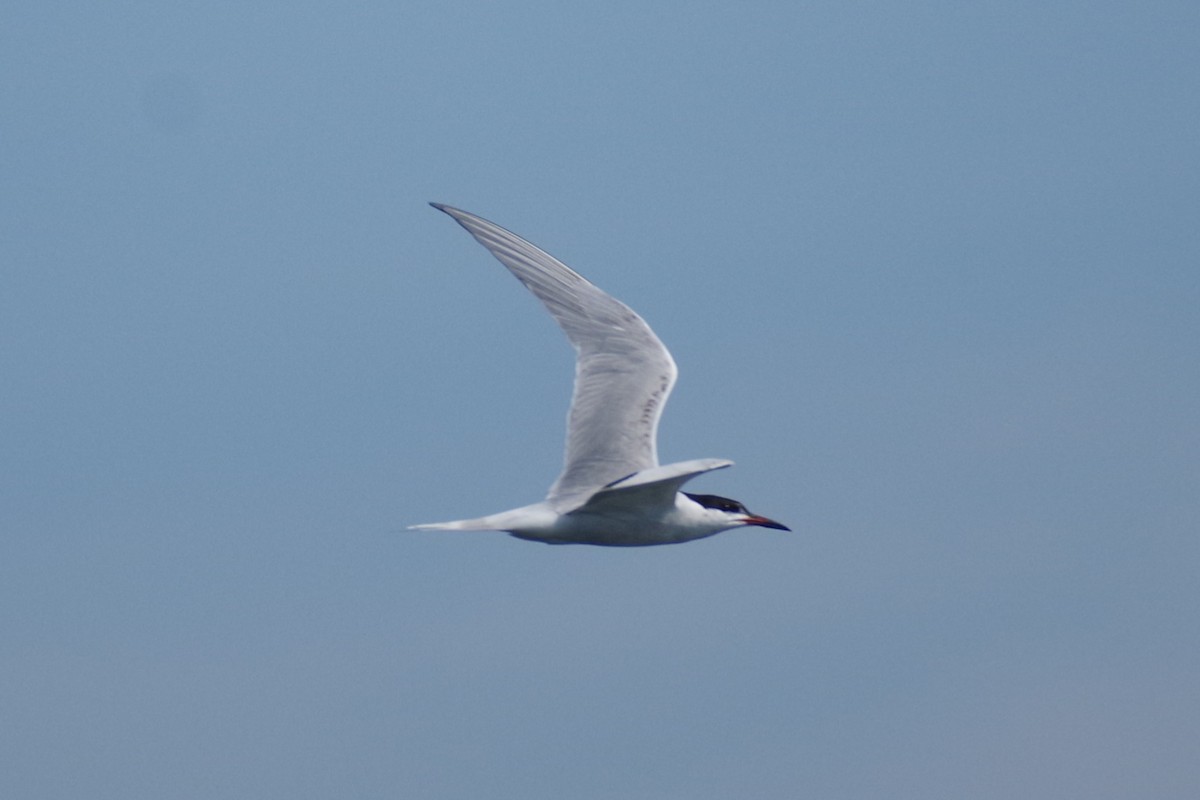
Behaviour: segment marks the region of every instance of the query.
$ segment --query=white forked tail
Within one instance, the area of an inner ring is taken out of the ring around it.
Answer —
[[[408,526],[408,530],[449,530],[472,531],[481,531],[502,530],[491,522],[492,517],[484,517],[470,520],[461,520],[436,523],[417,524]]]
[[[409,526],[409,530],[500,531],[509,531],[521,529],[538,528],[552,524],[557,515],[545,502],[531,505],[473,519],[423,524]]]

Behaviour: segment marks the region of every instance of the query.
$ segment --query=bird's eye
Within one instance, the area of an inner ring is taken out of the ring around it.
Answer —
[[[743,505],[739,502],[728,498],[712,495],[686,494],[688,497],[707,508],[718,510],[729,513],[738,513],[747,514],[749,513]]]

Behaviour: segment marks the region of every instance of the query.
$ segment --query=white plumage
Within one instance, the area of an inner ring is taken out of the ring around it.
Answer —
[[[639,315],[533,244],[482,217],[434,202],[433,206],[450,215],[494,255],[547,307],[577,352],[575,386],[569,415],[564,469],[542,502],[476,519],[411,526],[416,529],[507,531],[519,538],[546,542],[623,546],[675,543],[708,536],[730,528],[754,525],[788,530],[777,522],[749,513],[738,502],[711,495],[690,495],[679,491],[683,484],[699,474],[732,465],[728,460],[703,459],[658,466],[656,428],[678,372],[669,351]]]

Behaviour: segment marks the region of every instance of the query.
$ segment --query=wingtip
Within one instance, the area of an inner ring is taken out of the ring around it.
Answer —
[[[465,224],[465,220],[473,218],[475,215],[469,213],[450,205],[438,202],[431,201],[429,204],[436,209],[448,215],[453,219],[461,224]]]

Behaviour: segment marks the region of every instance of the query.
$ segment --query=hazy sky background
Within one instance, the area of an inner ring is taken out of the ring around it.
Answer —
[[[765,798],[1184,798],[1200,792],[1200,6],[1191,2],[360,3],[39,3],[8,3],[0,35],[0,796],[15,798]],[[626,550],[541,546],[494,534],[407,533],[404,525],[483,514],[538,500],[559,469],[573,354],[540,305],[430,199],[478,212],[541,245],[641,312],[673,350],[682,372],[658,437],[663,460],[732,457],[738,466],[692,483],[792,525],[794,533],[749,529],[682,546]]]

